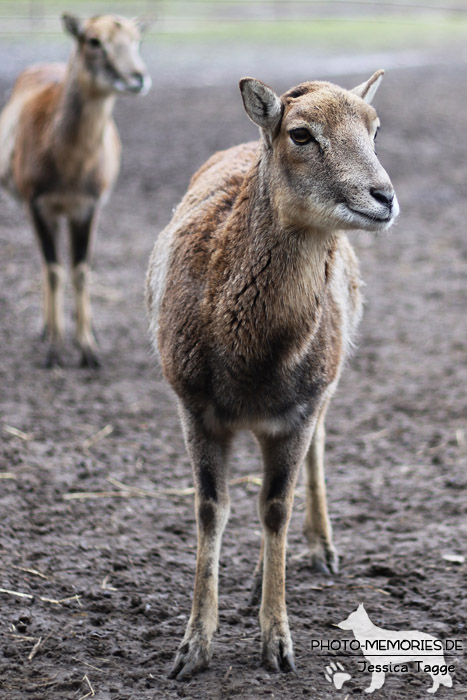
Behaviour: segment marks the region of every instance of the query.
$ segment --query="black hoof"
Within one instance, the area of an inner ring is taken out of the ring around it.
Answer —
[[[80,365],[81,368],[85,368],[96,369],[100,368],[101,364],[97,356],[93,351],[89,350],[83,350]]]
[[[279,639],[268,645],[263,647],[262,658],[262,666],[271,672],[296,673],[296,669],[290,639]]]
[[[47,369],[51,369],[55,367],[61,367],[63,366],[58,350],[54,347],[50,347],[47,352],[46,357],[44,363],[44,367]]]
[[[336,551],[330,547],[325,546],[318,551],[312,552],[310,564],[313,572],[328,576],[337,575],[339,570],[339,560]]]
[[[209,647],[206,643],[197,641],[192,639],[181,644],[178,651],[172,668],[169,674],[169,678],[179,680],[185,680],[200,672],[208,667],[210,659],[210,652]]]

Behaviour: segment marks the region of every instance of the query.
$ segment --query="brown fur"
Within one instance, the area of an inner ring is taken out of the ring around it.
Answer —
[[[285,564],[286,536],[298,470],[305,461],[307,478],[307,512],[304,531],[310,543],[312,564],[322,571],[336,572],[337,562],[327,510],[324,474],[324,419],[361,313],[358,264],[343,230],[364,227],[372,231],[387,228],[398,211],[390,180],[376,159],[372,141],[377,122],[376,112],[362,100],[380,79],[380,72],[352,93],[327,83],[307,83],[279,97],[261,82],[248,79],[240,82],[246,110],[262,130],[261,144],[245,144],[214,155],[195,175],[169,226],[161,233],[151,256],[146,291],[152,336],[165,375],[178,396],[184,434],[194,473],[198,530],[198,557],[192,613],[171,674],[183,679],[208,665],[210,644],[217,617],[217,568],[221,536],[228,514],[226,459],[231,438],[239,428],[250,428],[257,438],[263,455],[264,477],[259,499],[259,513],[263,525],[262,594],[260,614],[263,662],[269,669],[289,670],[295,668],[285,603]],[[291,135],[301,127],[314,135],[307,146],[297,145]]]
[[[141,92],[148,78],[146,70],[137,52],[139,32],[135,22],[107,16],[94,18],[83,24],[76,18],[65,15],[65,25],[78,41],[68,64],[44,64],[31,66],[18,77],[10,98],[0,117],[0,183],[25,204],[40,244],[46,269],[44,299],[45,328],[50,340],[46,363],[50,366],[59,361],[58,347],[63,335],[62,300],[62,276],[57,251],[58,218],[64,216],[68,222],[72,246],[73,279],[77,314],[77,339],[82,351],[82,364],[94,366],[98,364],[91,324],[91,313],[88,286],[90,251],[99,209],[112,187],[119,172],[121,147],[117,130],[111,115],[117,91]]]

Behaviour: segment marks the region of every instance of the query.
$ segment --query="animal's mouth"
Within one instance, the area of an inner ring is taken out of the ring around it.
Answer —
[[[140,84],[131,84],[127,85],[127,91],[129,94],[140,95],[144,96],[148,93],[151,87],[152,83],[150,78],[145,76]]]
[[[391,211],[386,216],[382,217],[375,214],[359,210],[347,205],[349,209],[352,213],[356,214],[361,217],[368,221],[374,222],[380,224],[387,224],[391,222],[394,217]]]

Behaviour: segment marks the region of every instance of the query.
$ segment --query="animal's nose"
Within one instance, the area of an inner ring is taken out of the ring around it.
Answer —
[[[136,71],[132,73],[131,74],[131,79],[133,83],[137,88],[141,89],[143,85],[144,81],[144,76],[141,72],[137,71]]]
[[[379,203],[385,206],[391,210],[394,199],[394,192],[392,188],[371,188],[370,192],[373,198]]]

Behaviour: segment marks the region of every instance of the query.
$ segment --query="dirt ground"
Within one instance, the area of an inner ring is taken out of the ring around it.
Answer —
[[[466,565],[444,559],[446,554],[465,554],[467,528],[466,311],[467,64],[460,62],[389,71],[375,101],[383,124],[377,150],[398,192],[403,214],[390,233],[376,237],[363,233],[352,235],[366,283],[366,306],[356,351],[349,363],[328,415],[327,461],[330,511],[341,560],[341,574],[331,579],[310,572],[302,529],[304,511],[303,488],[299,483],[290,529],[287,568],[287,600],[297,665],[297,675],[270,675],[260,668],[258,612],[247,608],[249,585],[259,548],[260,528],[256,510],[257,484],[244,481],[231,486],[232,510],[222,549],[220,577],[220,625],[210,669],[187,683],[166,678],[189,613],[196,547],[192,494],[183,492],[192,482],[173,397],[157,373],[150,354],[142,291],[151,246],[187,186],[190,175],[214,151],[256,136],[244,113],[235,79],[202,86],[185,73],[178,82],[158,81],[157,56],[151,66],[155,87],[144,100],[120,99],[115,112],[124,145],[121,177],[101,220],[94,256],[93,305],[103,367],[97,372],[77,368],[79,356],[72,339],[71,297],[68,291],[65,367],[47,371],[42,366],[39,252],[23,213],[3,196],[0,202],[0,515],[0,700],[122,700],[226,698],[360,698],[370,675],[358,671],[356,659],[310,648],[312,640],[351,639],[335,626],[363,602],[374,623],[385,628],[422,630],[443,639],[466,640]],[[374,697],[410,700],[429,697],[430,676],[412,671],[404,675],[392,673]],[[262,474],[257,447],[247,434],[237,441],[231,464],[231,479]],[[452,689],[440,687],[437,698],[467,698],[467,666],[461,653],[446,658],[455,666]],[[325,667],[332,661],[340,661],[352,677],[340,691],[325,678]],[[279,91],[297,83],[292,64],[288,83],[282,75],[273,85]],[[350,88],[368,75],[336,77],[334,81]],[[11,78],[2,72],[0,87],[2,104]],[[264,78],[260,64],[248,71]]]

